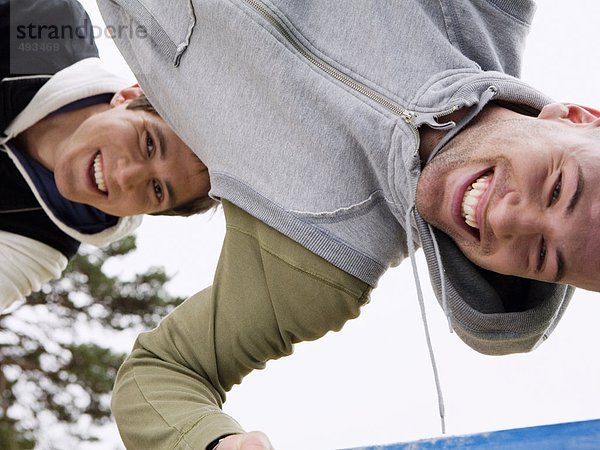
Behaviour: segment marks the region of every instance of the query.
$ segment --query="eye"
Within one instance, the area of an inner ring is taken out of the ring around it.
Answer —
[[[146,148],[148,156],[151,157],[154,153],[155,149],[155,145],[154,140],[149,132],[148,134],[147,132],[146,141]]]
[[[155,180],[153,180],[153,187],[154,193],[156,197],[159,202],[162,201],[164,196],[163,189],[159,182]]]
[[[561,189],[562,178],[560,178],[555,184],[551,194],[551,198],[550,203],[551,205],[555,203],[558,199],[560,197]]]

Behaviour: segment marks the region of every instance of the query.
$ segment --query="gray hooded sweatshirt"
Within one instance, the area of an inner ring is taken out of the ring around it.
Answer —
[[[469,345],[482,353],[497,354],[530,351],[553,330],[572,294],[572,288],[490,273],[472,265],[446,236],[428,226],[414,213],[415,192],[422,165],[419,155],[419,126],[460,130],[474,114],[456,126],[444,123],[444,115],[466,107],[476,112],[491,100],[504,102],[533,115],[551,100],[518,79],[524,42],[534,10],[532,1],[484,0],[377,0],[270,0],[98,0],[107,25],[114,30],[115,41],[152,103],[209,168],[213,197],[228,200],[341,269],[374,286],[385,271],[406,257],[418,245],[424,249],[433,285],[455,331]]]

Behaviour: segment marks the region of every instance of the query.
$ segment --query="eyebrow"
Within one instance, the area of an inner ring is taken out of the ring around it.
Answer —
[[[155,132],[158,137],[159,141],[160,153],[160,159],[164,161],[167,157],[167,150],[166,139],[160,127],[155,125],[154,128]],[[169,208],[173,208],[177,204],[176,199],[175,192],[172,185],[169,181],[165,181],[165,185],[168,192],[169,200]]]
[[[584,179],[582,170],[581,165],[578,165],[578,173],[576,190],[571,198],[567,207],[565,211],[565,216],[571,215],[573,211],[582,195],[584,187]]]
[[[557,250],[556,254],[557,266],[556,274],[553,280],[554,283],[559,283],[563,278],[565,274],[565,268],[564,257],[561,250]]]
[[[572,196],[566,208],[564,216],[568,216],[572,214],[582,195],[584,187],[584,181],[583,172],[581,167],[578,163],[577,178],[577,183],[575,191]],[[563,278],[565,274],[565,260],[562,251],[557,249],[556,254],[556,264],[557,268],[555,276],[553,281],[556,283],[560,282]]]

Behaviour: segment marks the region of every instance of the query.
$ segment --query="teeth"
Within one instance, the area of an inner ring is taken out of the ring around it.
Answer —
[[[98,153],[93,162],[94,176],[96,184],[99,190],[103,192],[107,192],[106,184],[105,184],[103,171],[101,154]]]
[[[473,228],[479,229],[478,228],[477,223],[473,221],[468,218],[465,218],[465,222],[470,226]]]
[[[472,228],[479,229],[476,217],[477,206],[481,197],[489,185],[490,172],[480,177],[470,186],[469,186],[465,192],[461,208],[461,214],[467,224]]]

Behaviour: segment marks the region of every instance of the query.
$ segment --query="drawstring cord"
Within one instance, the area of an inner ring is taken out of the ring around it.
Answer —
[[[427,162],[428,163],[440,152],[448,142],[452,139],[475,117],[479,114],[482,110],[498,92],[498,88],[492,85],[483,93],[478,104],[465,115],[458,125],[453,128],[448,132],[444,136],[437,144],[429,156]],[[431,237],[439,271],[442,301],[442,307],[448,323],[450,333],[454,332],[453,331],[451,315],[448,308],[445,276],[439,248],[434,232],[433,227],[427,223],[428,230]],[[410,214],[417,211],[413,200],[413,207],[408,211],[406,222],[408,240],[411,247],[411,260],[413,259],[414,247],[412,243],[412,230],[410,227]],[[418,275],[416,275],[416,267],[413,262],[413,269],[415,280],[418,284]],[[434,362],[431,363],[435,366]]]
[[[416,285],[417,293],[427,344],[437,392],[439,413],[441,421],[442,434],[445,434],[445,410],[442,391],[429,330],[426,313],[423,294],[417,268],[415,255],[416,251],[413,239],[413,232],[411,218],[415,207],[414,205],[407,210],[405,223],[410,257],[414,279]],[[444,294],[445,289],[442,287]],[[440,265],[440,273],[442,271]],[[436,254],[439,256],[436,249]]]
[[[442,262],[441,257],[441,253],[436,239],[434,233],[433,228],[428,224],[429,232],[432,238],[433,246],[436,258],[438,264],[441,288],[442,304],[443,311],[447,320],[449,328],[449,332],[453,334],[453,329],[451,316],[448,307],[446,286],[445,273]]]
[[[414,236],[411,219],[413,215],[417,222],[419,218],[413,198],[412,206],[407,210],[405,218],[405,227],[409,252],[417,293],[431,365],[433,371],[438,400],[438,406],[441,422],[442,434],[445,434],[445,409],[441,384],[437,368],[435,357],[428,326],[423,294],[417,268],[415,255],[416,251],[413,236]],[[456,135],[462,130],[465,125],[471,121],[498,92],[498,89],[494,86],[489,86],[487,90],[483,93],[478,104],[468,112],[466,116],[440,140],[429,156],[427,163]],[[450,332],[453,332],[451,315],[448,306],[446,283],[445,274],[443,267],[440,250],[432,227],[427,223],[428,230],[432,240],[434,252],[439,270],[439,274],[441,287],[442,307],[447,320]]]

